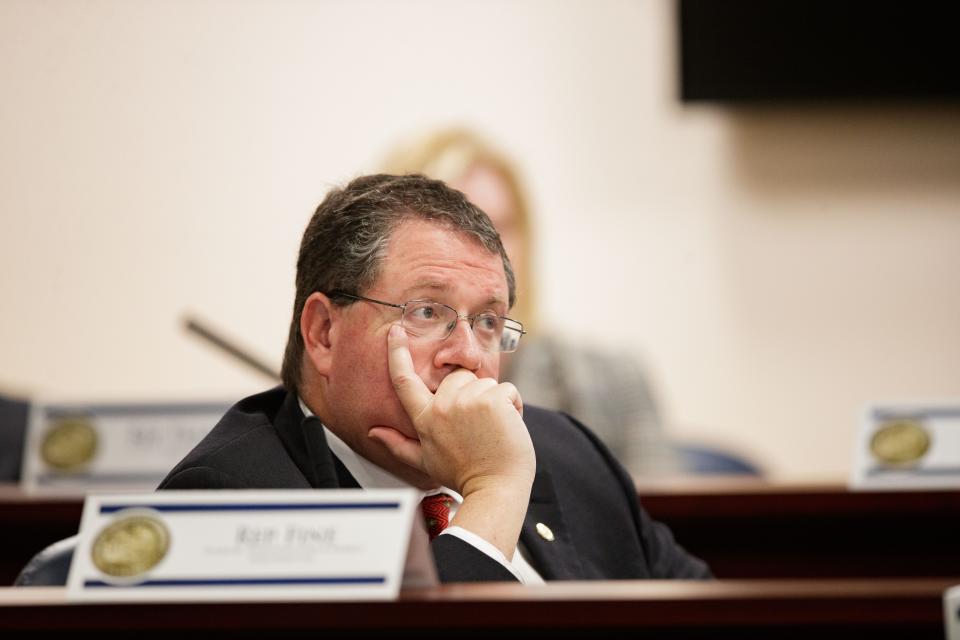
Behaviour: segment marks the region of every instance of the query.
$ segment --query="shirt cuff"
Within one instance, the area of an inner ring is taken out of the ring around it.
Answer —
[[[449,526],[442,531],[440,535],[452,535],[461,539],[500,564],[510,572],[520,583],[525,584],[524,580],[519,573],[499,549],[481,537],[459,526]]]

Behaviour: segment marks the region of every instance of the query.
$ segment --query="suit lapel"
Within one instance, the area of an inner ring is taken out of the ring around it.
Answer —
[[[575,547],[565,523],[555,492],[553,482],[549,472],[542,470],[537,470],[532,488],[530,503],[521,532],[521,540],[534,568],[547,580],[570,580],[582,578],[584,574]],[[552,533],[553,540],[548,540]]]
[[[340,488],[354,488],[358,489],[362,488],[339,458],[331,452]]]
[[[326,443],[321,422],[315,417],[304,417],[296,394],[288,392],[287,396],[274,421],[274,425],[292,460],[313,488],[337,488],[342,485],[334,461],[334,457]]]

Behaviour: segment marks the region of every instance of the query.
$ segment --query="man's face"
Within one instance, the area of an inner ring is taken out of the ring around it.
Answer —
[[[331,330],[331,363],[324,385],[325,424],[356,451],[389,470],[395,470],[389,453],[366,436],[370,427],[387,426],[415,439],[416,433],[393,388],[387,363],[387,335],[389,328],[400,320],[400,309],[363,301],[358,301],[345,307],[335,308]],[[361,295],[388,302],[401,304],[411,300],[428,299],[448,305],[464,316],[485,312],[506,315],[508,311],[508,287],[500,256],[489,252],[471,237],[426,221],[411,219],[400,224],[393,232],[377,283]],[[481,350],[467,321],[459,321],[449,337],[443,340],[409,336],[409,346],[415,369],[428,388],[434,392],[443,379],[458,368],[470,369],[479,377],[498,378],[500,353]]]

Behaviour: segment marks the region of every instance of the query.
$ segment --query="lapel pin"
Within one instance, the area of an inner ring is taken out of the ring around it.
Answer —
[[[546,525],[542,523],[537,523],[535,528],[538,534],[544,539],[549,542],[554,541],[555,537],[551,529]]]

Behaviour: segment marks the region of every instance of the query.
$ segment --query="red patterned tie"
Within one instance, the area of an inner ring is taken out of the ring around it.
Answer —
[[[441,493],[425,497],[421,502],[421,509],[423,513],[428,533],[431,541],[443,531],[449,525],[450,509],[453,503],[453,499],[448,495]]]

